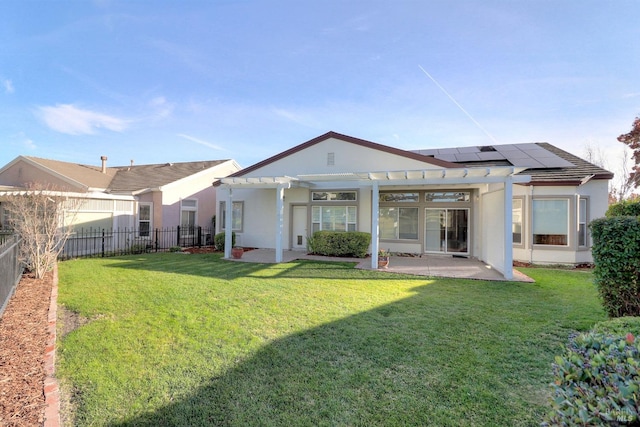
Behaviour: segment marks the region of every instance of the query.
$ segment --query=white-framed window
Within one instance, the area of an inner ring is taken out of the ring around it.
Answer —
[[[334,231],[356,231],[357,215],[357,208],[354,206],[312,206],[312,232],[323,230]]]
[[[470,192],[466,191],[462,191],[458,192],[454,191],[448,191],[432,192],[430,191],[425,193],[425,198],[426,202],[447,203],[470,202]]]
[[[385,192],[379,194],[379,202],[387,202],[410,203],[415,203],[419,202],[419,192]]]
[[[139,203],[138,208],[138,228],[140,237],[146,237],[150,236],[151,231],[152,227],[152,203]]]
[[[197,213],[198,201],[194,199],[186,199],[181,201],[181,230],[182,228],[181,236],[193,235],[195,233],[195,229],[197,221]]]
[[[380,238],[389,240],[396,239],[418,240],[419,218],[419,207],[379,207],[379,222]]]
[[[588,206],[586,198],[580,198],[578,208],[579,209],[578,216],[578,247],[584,247],[588,246],[588,237],[587,230],[588,232],[587,223],[587,206]]]
[[[244,202],[240,201],[232,201],[232,231],[239,232],[243,231],[243,212]],[[220,205],[221,230],[225,230],[226,226],[226,202],[222,201]]]
[[[569,246],[569,199],[534,199],[532,203],[533,239],[533,243],[537,245]]]
[[[313,191],[312,194],[312,201],[325,201],[329,202],[352,201],[357,201],[357,191],[329,191],[325,192]]]
[[[523,245],[523,239],[522,241],[523,234],[522,232],[523,228],[523,199],[513,199],[512,204],[512,229],[513,245]]]

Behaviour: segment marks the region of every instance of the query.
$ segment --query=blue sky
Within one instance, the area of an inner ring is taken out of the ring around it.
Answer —
[[[222,1],[52,1],[4,1],[0,18],[0,166],[21,154],[96,165],[105,154],[112,165],[140,164],[233,158],[245,167],[331,130],[404,149],[411,149],[544,141],[583,156],[587,144],[603,152],[613,170],[624,147],[615,137],[628,131],[640,108],[640,28],[637,24],[640,1],[485,0],[481,1],[232,0]]]

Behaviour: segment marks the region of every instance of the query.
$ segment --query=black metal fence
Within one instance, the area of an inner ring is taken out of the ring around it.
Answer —
[[[202,227],[180,227],[148,230],[132,229],[127,228],[121,229],[76,229],[67,241],[60,255],[60,259],[65,259],[85,257],[104,257],[151,252],[170,251],[172,248],[214,246],[214,228]]]
[[[12,295],[13,295],[22,275],[23,269],[19,259],[19,253],[20,239],[17,235],[2,233],[0,236],[0,317],[1,317]]]

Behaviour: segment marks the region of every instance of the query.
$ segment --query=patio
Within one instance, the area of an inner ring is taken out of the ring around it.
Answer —
[[[391,256],[388,268],[379,271],[435,277],[457,278],[500,281],[506,281],[502,274],[484,263],[473,258],[460,258],[449,256],[424,255],[420,256]],[[356,268],[370,270],[371,264],[369,258],[349,258],[309,255],[305,252],[284,250],[283,255],[283,262],[289,262],[300,259],[326,261],[357,262]],[[239,262],[266,263],[275,263],[275,249],[254,249],[245,251],[241,259],[228,258],[229,260]],[[523,282],[534,282],[534,280],[514,269],[514,276],[512,281]]]

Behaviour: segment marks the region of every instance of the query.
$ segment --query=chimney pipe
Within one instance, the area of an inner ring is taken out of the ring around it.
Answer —
[[[105,174],[106,174],[107,166],[106,168],[107,156],[101,156],[102,166],[102,173]]]

